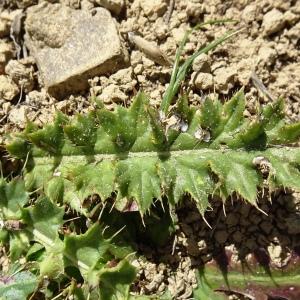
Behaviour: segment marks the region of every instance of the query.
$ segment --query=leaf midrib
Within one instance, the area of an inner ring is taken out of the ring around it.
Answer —
[[[211,155],[230,154],[247,154],[251,157],[261,156],[270,154],[283,157],[287,157],[287,153],[291,155],[299,153],[299,149],[295,147],[284,147],[284,155],[281,148],[269,148],[262,150],[248,151],[244,149],[209,149],[205,148],[201,149],[187,150],[156,151],[142,152],[116,153],[118,154],[108,154],[100,153],[102,154],[85,155],[71,154],[69,155],[65,154],[61,155],[41,156],[33,156],[34,162],[39,165],[47,165],[50,163],[54,163],[59,157],[60,161],[60,164],[69,163],[73,163],[86,161],[89,163],[94,163],[96,164],[104,160],[123,160],[135,158],[155,158],[159,159],[164,158],[169,159],[178,157],[191,156],[198,156],[199,159],[204,159]]]

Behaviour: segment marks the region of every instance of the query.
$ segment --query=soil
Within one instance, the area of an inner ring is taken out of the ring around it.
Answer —
[[[111,75],[90,78],[88,89],[60,100],[50,96],[43,88],[35,62],[31,56],[22,58],[24,51],[19,52],[10,36],[10,31],[15,15],[38,2],[37,0],[3,0],[0,5],[0,107],[0,144],[4,143],[8,132],[22,130],[28,119],[40,125],[51,122],[58,109],[71,116],[92,109],[91,96],[99,96],[110,110],[117,104],[128,106],[134,94],[142,89],[149,95],[153,105],[158,106],[170,78],[171,66],[158,64],[146,56],[128,37],[128,33],[133,32],[137,33],[145,39],[156,43],[170,62],[174,59],[176,49],[186,30],[192,26],[210,19],[231,18],[240,21],[236,24],[230,23],[220,26],[209,26],[204,30],[196,31],[191,37],[185,48],[185,55],[189,55],[229,29],[243,29],[238,35],[209,54],[198,58],[195,62],[187,86],[190,104],[200,105],[206,96],[216,93],[223,100],[227,99],[235,92],[244,86],[247,102],[246,116],[254,114],[258,102],[263,104],[282,96],[285,101],[288,118],[292,121],[300,121],[300,3],[296,0],[238,0],[234,1],[210,0],[176,0],[172,10],[172,1],[164,0],[126,0],[125,5],[117,16],[113,11],[120,32],[130,56],[130,66]],[[178,227],[175,235],[167,246],[156,249],[143,244],[139,245],[141,252],[147,259],[140,259],[135,262],[140,270],[135,292],[143,294],[162,293],[168,287],[175,299],[190,299],[192,290],[196,285],[196,269],[225,249],[230,249],[239,259],[244,258],[258,248],[265,248],[276,265],[281,268],[290,258],[290,251],[300,246],[299,231],[299,223],[293,221],[294,215],[300,212],[300,195],[291,191],[287,193],[280,191],[272,196],[272,206],[269,200],[262,197],[258,205],[266,214],[249,205],[235,199],[223,206],[221,202],[212,201],[212,212],[207,212],[205,216],[212,229],[201,218],[192,202],[178,209]],[[98,1],[78,0],[49,0],[49,2],[60,2],[75,9],[93,9]],[[251,76],[253,71],[270,92],[268,97],[252,83]],[[22,35],[22,21],[18,32]]]

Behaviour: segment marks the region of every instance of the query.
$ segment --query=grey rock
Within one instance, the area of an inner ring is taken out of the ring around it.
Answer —
[[[284,16],[284,19],[287,23],[292,25],[298,22],[300,18],[300,15],[294,13],[289,10],[285,12],[283,18]]]
[[[122,91],[121,90],[118,85],[112,84],[104,88],[102,92],[98,97],[105,103],[120,102],[125,102],[128,98],[128,96]]]
[[[4,42],[5,41],[0,41],[0,74],[3,74],[4,72],[5,66],[9,60],[13,57],[14,50],[13,49],[12,44]]]
[[[252,251],[257,248],[257,243],[255,239],[254,238],[250,238],[246,240],[244,244],[250,251]]]
[[[0,99],[5,99],[3,100],[11,101],[19,94],[19,90],[18,87],[12,80],[9,76],[1,75],[0,76]]]
[[[113,13],[117,15],[119,15],[120,14],[122,10],[125,5],[125,4],[124,0],[90,0],[90,2],[94,4],[99,5],[107,9]]]
[[[247,218],[251,209],[251,206],[249,204],[245,204],[241,206],[240,212],[243,218],[241,219],[243,219]]]
[[[87,10],[88,11],[93,9],[94,8],[94,4],[88,0],[81,0],[80,4],[80,8],[83,10]]]
[[[166,12],[167,8],[167,6],[166,1],[160,0],[151,0],[153,1],[145,0],[140,0],[140,6],[146,16],[150,16],[154,15],[161,16]]]
[[[264,15],[263,20],[262,26],[263,28],[263,33],[266,35],[270,35],[281,30],[284,26],[285,23],[284,16],[280,11],[274,8],[275,9],[273,9]]]
[[[21,128],[24,128],[27,120],[26,119],[26,107],[24,106],[21,106],[17,107],[13,107],[8,116],[8,120],[12,123],[16,125]]]
[[[229,92],[229,91],[233,86],[234,85],[235,77],[237,74],[236,70],[232,67],[227,67],[222,68],[219,68],[216,70],[214,72],[215,77],[214,78],[216,85],[216,89],[220,92],[226,94]]]
[[[263,235],[258,235],[257,240],[257,244],[263,247],[266,245],[270,244],[269,243],[268,239]]]
[[[197,241],[199,242],[197,243],[199,251],[203,252],[202,253],[206,251],[207,251],[208,248],[205,240],[199,240],[201,241]]]
[[[268,247],[269,256],[270,256],[272,264],[279,268],[282,268],[288,264],[291,259],[291,254],[289,250],[279,245],[270,244]]]
[[[204,54],[199,55],[194,61],[192,67],[195,72],[199,72],[208,73],[211,71],[211,63],[212,61],[209,55],[202,53]]]
[[[126,63],[128,58],[126,53],[122,46],[116,25],[109,12],[103,8],[97,8],[92,12],[80,10],[74,10],[60,4],[51,4],[43,3],[27,9],[27,18],[25,22],[25,39],[26,45],[29,49],[31,54],[36,60],[40,73],[41,79],[49,93],[58,98],[62,97],[69,93],[86,89],[88,86],[88,79],[94,76],[113,72],[123,67]]]
[[[259,61],[263,63],[263,64],[268,66],[272,65],[275,61],[277,57],[277,53],[276,50],[267,44],[263,44],[260,48],[258,53]]]
[[[128,67],[130,68],[122,69],[118,71],[110,77],[110,80],[114,83],[120,86],[121,89],[125,92],[130,92],[134,90],[135,86],[137,83],[135,79],[133,77],[133,71],[132,67]]]
[[[34,73],[33,62],[29,57],[19,60],[10,60],[6,66],[5,69],[5,73],[9,75],[17,85],[27,93],[28,93],[33,90],[34,84]]]
[[[255,225],[259,224],[262,220],[262,216],[258,213],[256,212],[254,212],[250,215],[249,220],[253,226],[254,223]]]
[[[259,230],[258,226],[254,225],[252,225],[247,228],[247,232],[252,233],[260,231]]]
[[[248,23],[254,22],[257,17],[258,13],[258,7],[256,3],[249,3],[244,9],[242,13],[242,20]]]
[[[3,38],[9,36],[10,29],[10,25],[9,20],[2,12],[0,15],[0,38]]]
[[[184,223],[180,224],[180,225],[183,232],[186,236],[191,236],[193,235],[193,231],[192,227]]]
[[[192,76],[191,84],[194,86],[196,90],[208,90],[213,88],[213,77],[210,73],[194,72],[192,75]]]
[[[201,255],[200,254],[200,253],[197,242],[195,240],[191,239],[188,242],[187,251],[190,255],[195,256]]]

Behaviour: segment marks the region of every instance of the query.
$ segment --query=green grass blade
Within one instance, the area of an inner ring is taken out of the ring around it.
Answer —
[[[181,67],[179,65],[180,57],[191,33],[195,30],[202,28],[208,25],[222,24],[228,22],[236,22],[235,20],[227,19],[222,20],[211,20],[197,25],[191,29],[186,32],[184,37],[181,42],[176,52],[175,60],[171,77],[170,83],[163,98],[161,106],[161,110],[165,115],[172,100],[178,91],[180,84],[184,80],[188,70],[191,65],[196,57],[202,53],[206,53],[211,50],[217,47],[221,43],[233,36],[236,32],[227,32],[225,35],[211,43],[204,48],[201,49],[188,58],[185,62]]]

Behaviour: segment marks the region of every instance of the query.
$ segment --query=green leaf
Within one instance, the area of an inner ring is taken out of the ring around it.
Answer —
[[[252,254],[248,255],[246,260],[242,261],[235,259],[230,252],[224,253],[219,257],[218,261],[213,260],[207,264],[199,271],[198,282],[198,287],[194,292],[194,298],[199,300],[210,299],[225,299],[219,294],[222,292],[227,294],[232,293],[242,296],[246,296],[252,299],[268,299],[268,296],[274,299],[280,299],[297,300],[300,295],[300,278],[299,267],[300,257],[295,251],[291,255],[291,259],[285,267],[279,269],[274,265],[266,250],[259,248]]]
[[[215,174],[219,177],[220,183],[224,189],[223,188],[223,192],[226,191],[225,195],[225,199],[234,192],[236,192],[254,205],[256,204],[257,191],[257,187],[262,184],[262,178],[253,167],[252,161],[247,161],[247,153],[234,153],[228,154],[222,154],[222,159],[218,159],[217,157],[212,157],[210,163],[211,168]]]
[[[131,266],[126,259],[120,260],[115,258],[112,254],[116,249],[109,239],[104,239],[101,227],[97,222],[84,234],[80,235],[70,235],[65,238],[64,254],[65,266],[76,266],[80,271],[82,275],[90,287],[95,288],[99,286],[99,291],[100,299],[125,299],[128,297],[129,287],[135,278],[135,268]]]
[[[87,116],[78,115],[76,121],[72,125],[70,124],[64,127],[64,131],[72,143],[82,148],[83,152],[85,150],[87,155],[91,152],[92,152],[97,138],[96,133],[97,125],[95,121],[95,118],[91,118],[88,114]]]
[[[153,198],[160,199],[161,197],[160,180],[157,174],[156,165],[159,161],[155,158],[147,159],[147,161],[143,158],[136,158],[120,162],[117,167],[117,171],[116,180],[119,187],[119,191],[118,198],[121,199],[129,195],[134,198],[137,202],[139,206],[140,211],[143,212],[150,208]]]
[[[27,252],[26,257],[28,260],[37,261],[38,261],[41,255],[43,254],[44,250],[44,246],[39,243],[34,243]]]
[[[28,200],[28,195],[25,189],[24,181],[20,179],[15,179],[9,182],[0,177],[0,212],[4,220],[16,220],[21,217],[21,213],[20,208],[26,204]]]
[[[284,118],[284,103],[283,99],[278,99],[275,103],[269,104],[262,109],[261,115],[262,121],[263,121],[265,125],[266,131],[270,131],[279,124]]]
[[[34,291],[38,286],[38,281],[36,276],[31,273],[27,271],[22,271],[16,273],[12,275],[2,275],[0,279],[0,298],[4,300],[26,300],[29,295],[34,292]]]
[[[64,143],[63,132],[63,126],[66,120],[66,115],[65,117],[62,113],[58,113],[54,125],[46,125],[42,130],[38,130],[34,132],[27,134],[29,141],[36,145],[42,150],[58,155],[59,155]]]
[[[29,247],[30,240],[27,233],[23,232],[16,231],[16,232],[10,234],[9,248],[10,252],[10,257],[12,261],[16,261]]]
[[[256,206],[256,191],[268,184],[273,188],[280,187],[300,188],[300,149],[283,143],[299,139],[298,125],[286,124],[282,116],[282,101],[261,110],[260,116],[251,122],[243,116],[245,105],[245,99],[242,89],[228,101],[223,104],[218,100],[207,99],[199,111],[188,107],[184,98],[174,109],[173,125],[168,125],[168,121],[160,120],[157,113],[149,104],[147,97],[140,92],[130,108],[119,107],[113,112],[102,109],[73,120],[60,119],[53,126],[47,125],[47,131],[57,131],[58,123],[61,142],[57,144],[57,149],[47,149],[38,143],[32,144],[25,170],[26,188],[30,191],[42,188],[53,202],[69,204],[75,211],[88,215],[88,209],[82,207],[84,199],[93,194],[99,194],[103,202],[113,194],[117,192],[115,207],[124,211],[129,203],[135,203],[141,215],[145,214],[151,207],[154,201],[161,200],[164,195],[168,196],[170,206],[176,205],[184,194],[190,194],[202,215],[209,205],[208,198],[211,194],[220,195],[223,199],[235,193]],[[90,131],[83,129],[84,124],[93,124],[93,138],[90,150],[77,144],[67,131],[71,129],[78,134],[78,140],[85,139]],[[258,163],[259,158],[267,163],[267,181],[263,179],[266,175],[262,170],[263,166]],[[274,145],[275,137],[283,142],[280,147]],[[44,135],[46,131],[42,129],[35,132],[36,136]],[[31,142],[24,137],[27,144]]]
[[[35,205],[27,208],[23,208],[23,219],[27,226],[26,230],[34,235],[34,239],[42,244],[47,247],[48,246],[50,247],[54,245],[54,241],[58,238],[58,229],[62,226],[63,222],[64,208],[59,208],[45,197],[38,199]]]
[[[129,292],[130,284],[134,281],[136,274],[135,268],[129,264],[125,259],[124,261],[120,262],[116,267],[105,269],[105,271],[100,274],[101,278],[100,285],[99,290],[100,288],[100,300],[118,300],[129,299]]]
[[[0,219],[2,223],[0,231],[6,241],[9,241],[10,257],[14,262],[29,246],[29,239],[27,235],[23,232],[19,231],[19,227],[23,227],[22,220],[22,213],[21,209],[28,201],[28,194],[25,190],[25,186],[24,181],[19,178],[8,182],[2,178],[0,178]]]
[[[203,280],[203,277],[199,276],[198,279],[198,285],[196,289],[194,289],[193,294],[193,300],[207,300],[205,299],[214,300],[223,300],[227,299],[223,296],[213,291],[211,287]]]
[[[209,129],[211,133],[213,138],[216,138],[218,135],[218,129],[220,125],[222,116],[222,106],[220,102],[216,100],[214,102],[211,98],[206,98],[203,104],[201,112],[201,124],[204,128]]]

